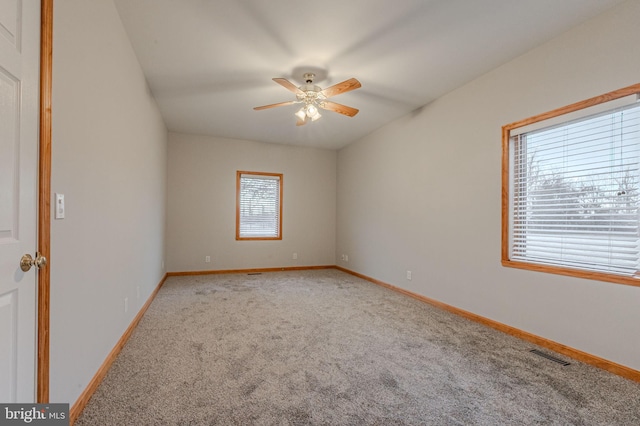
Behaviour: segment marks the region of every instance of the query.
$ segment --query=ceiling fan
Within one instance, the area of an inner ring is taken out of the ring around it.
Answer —
[[[255,107],[254,110],[260,110],[300,103],[304,105],[295,114],[297,118],[297,126],[303,125],[310,121],[315,121],[321,117],[318,109],[323,109],[336,112],[351,117],[355,116],[360,110],[327,100],[329,98],[361,87],[361,83],[356,79],[352,78],[322,90],[319,86],[312,84],[315,77],[315,73],[305,73],[303,77],[306,83],[298,87],[286,79],[282,78],[273,78],[274,81],[295,94],[296,94],[296,100]]]

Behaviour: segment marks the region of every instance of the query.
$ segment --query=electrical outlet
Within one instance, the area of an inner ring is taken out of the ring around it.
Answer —
[[[412,271],[408,270],[406,272],[406,279],[408,280],[412,280]]]
[[[298,257],[297,253],[293,253],[292,257],[294,260],[298,258]]]
[[[205,258],[205,262],[208,263],[212,262],[211,261],[211,257],[210,256],[206,256]]]
[[[128,312],[128,297],[125,297],[124,300],[124,311],[125,313]]]
[[[163,260],[161,263],[161,268],[164,272],[165,267],[165,263]]]
[[[345,255],[345,261],[348,262],[349,260],[349,259],[348,255]]]

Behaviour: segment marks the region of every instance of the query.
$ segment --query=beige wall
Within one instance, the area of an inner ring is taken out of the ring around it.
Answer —
[[[65,194],[66,201],[66,219],[51,221],[51,402],[74,403],[89,382],[139,310],[163,276],[166,176],[166,130],[113,4],[111,0],[64,0],[54,2],[52,191]],[[128,298],[128,312],[124,311],[124,298]]]
[[[340,151],[338,155],[337,240],[337,263],[350,269],[426,296],[636,369],[640,368],[640,288],[505,268],[500,265],[501,219],[501,126],[540,113],[613,90],[640,82],[640,1],[629,1],[466,85]],[[412,270],[412,280],[406,280],[406,270]],[[341,254],[349,255],[349,262],[341,261]]]
[[[168,271],[216,270],[300,266],[331,265],[335,263],[336,151],[181,134],[170,132],[168,154],[167,262]],[[283,173],[283,237],[281,241],[235,241],[236,170],[279,173]],[[205,256],[211,256],[211,263],[205,263]],[[293,253],[297,253],[297,260],[292,259]]]

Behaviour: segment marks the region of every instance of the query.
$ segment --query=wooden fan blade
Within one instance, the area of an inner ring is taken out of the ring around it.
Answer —
[[[287,102],[282,102],[274,104],[272,104],[256,107],[252,108],[255,110],[260,110],[272,108],[282,106],[290,105],[296,103],[296,101],[285,101]]]
[[[352,78],[325,89],[320,92],[327,98],[356,89],[361,87],[361,83],[355,78]]]
[[[282,78],[273,78],[273,82],[274,81],[282,86],[288,90],[296,94],[302,94],[305,92],[303,92],[296,86],[292,83],[286,79]]]
[[[358,109],[347,106],[333,102],[329,101],[324,101],[320,106],[324,109],[332,111],[351,117],[355,116],[359,111]]]

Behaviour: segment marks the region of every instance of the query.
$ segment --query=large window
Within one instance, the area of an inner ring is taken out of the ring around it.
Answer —
[[[636,285],[640,285],[640,107],[637,94],[640,90],[639,84],[503,127],[503,220],[502,259],[504,265]]]
[[[236,182],[236,240],[267,240],[282,239],[282,196],[283,174],[238,171]]]

